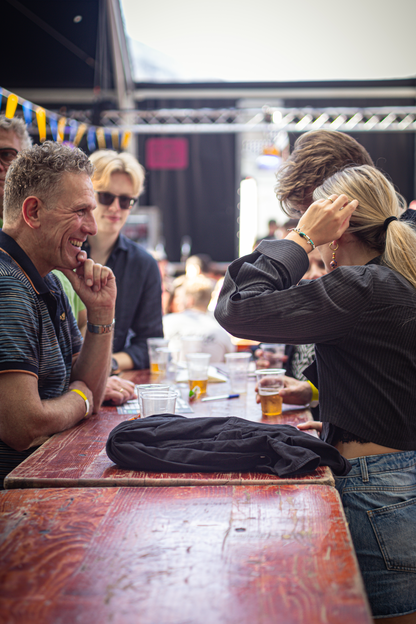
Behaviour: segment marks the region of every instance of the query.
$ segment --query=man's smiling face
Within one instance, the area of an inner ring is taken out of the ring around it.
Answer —
[[[93,212],[96,206],[96,202],[91,180],[87,174],[65,173],[62,179],[58,193],[46,202],[41,202],[39,217],[40,221],[39,235],[41,247],[38,251],[38,261],[36,265],[41,275],[44,275],[54,268],[60,268],[75,269],[79,264],[77,257],[81,250],[82,243],[86,240],[88,235],[96,235],[97,227]]]

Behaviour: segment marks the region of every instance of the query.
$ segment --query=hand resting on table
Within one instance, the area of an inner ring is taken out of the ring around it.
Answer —
[[[137,397],[134,383],[128,380],[115,376],[110,376],[107,381],[105,390],[104,401],[106,402],[110,402],[114,405],[121,405],[130,400]]]

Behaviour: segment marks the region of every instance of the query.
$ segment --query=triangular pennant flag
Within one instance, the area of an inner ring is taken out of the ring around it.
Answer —
[[[65,133],[66,121],[66,117],[61,117],[58,122],[57,127],[57,142],[62,143],[64,139]]]
[[[53,140],[54,141],[58,140],[57,139],[57,121],[56,117],[52,116],[49,119],[49,123]]]
[[[32,121],[32,104],[28,101],[24,101],[22,105],[24,116],[25,122],[27,125],[31,125]]]
[[[112,140],[112,137],[111,130],[107,128],[105,128],[104,131],[106,146],[109,145]]]
[[[5,114],[6,119],[11,119],[14,117],[16,109],[18,102],[18,98],[19,97],[12,93],[8,96]]]
[[[78,123],[76,120],[72,119],[69,122],[70,129],[69,136],[69,142],[73,144],[74,144],[74,140],[76,136],[78,127]]]
[[[98,147],[101,149],[105,149],[106,147],[106,142],[105,137],[104,130],[102,127],[98,127],[100,128],[97,128],[96,132]]]
[[[36,115],[38,127],[39,134],[39,138],[40,142],[44,142],[46,139],[46,118],[45,109],[38,107],[36,110]]]
[[[95,127],[91,126],[88,131],[87,136],[88,149],[91,152],[95,151],[96,147],[95,138]]]
[[[133,134],[129,131],[127,131],[123,133],[123,135],[121,143],[121,148],[122,150],[126,150],[128,146],[131,139],[131,134]]]
[[[87,128],[87,125],[83,123],[81,123],[78,128],[74,139],[73,142],[75,146],[78,146]]]
[[[113,148],[114,150],[118,150],[119,148],[119,134],[118,130],[114,129],[111,132],[111,136]]]

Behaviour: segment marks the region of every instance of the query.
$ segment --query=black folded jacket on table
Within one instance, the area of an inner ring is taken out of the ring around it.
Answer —
[[[349,462],[332,446],[290,425],[280,425],[254,422],[236,417],[215,418],[211,417],[189,418],[172,414],[163,414],[121,423],[110,432],[106,447],[107,456],[119,467],[130,470],[158,472],[257,472],[273,474],[280,476],[299,475],[313,471],[319,466],[328,465],[336,475],[346,475],[351,468]]]

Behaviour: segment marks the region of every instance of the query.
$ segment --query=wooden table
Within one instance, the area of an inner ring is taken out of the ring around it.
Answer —
[[[64,432],[53,436],[7,476],[4,482],[4,488],[51,487],[146,486],[156,486],[242,484],[247,483],[255,485],[279,483],[292,483],[303,482],[327,485],[334,485],[334,480],[331,470],[327,467],[319,467],[316,471],[300,477],[280,478],[274,475],[255,473],[154,473],[124,470],[117,467],[108,458],[105,449],[106,442],[112,429],[121,422],[127,420],[130,416],[120,415],[115,407],[103,407],[97,415]],[[258,422],[262,418],[260,406],[255,403],[254,380],[249,383],[249,391],[238,399],[207,402],[197,401],[191,404],[195,412],[188,417],[205,416],[237,416]],[[297,424],[310,418],[310,414],[307,408],[286,413],[266,422]],[[137,383],[157,382],[157,376],[150,377],[149,371],[138,371],[126,374]],[[228,394],[228,383],[209,384],[207,396]],[[184,396],[188,393],[184,389]]]
[[[330,486],[298,485],[147,488],[26,489],[0,492],[0,621],[9,624],[91,624],[262,624],[368,624],[372,622],[337,491]]]

